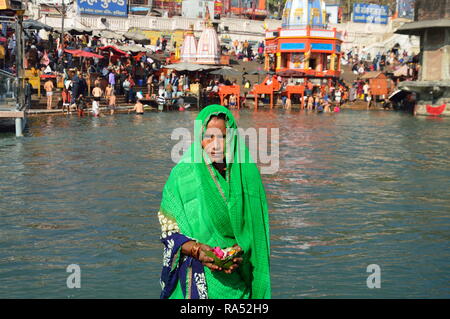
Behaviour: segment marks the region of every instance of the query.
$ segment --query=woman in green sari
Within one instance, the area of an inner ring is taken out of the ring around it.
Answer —
[[[222,298],[249,298],[258,299],[271,298],[269,256],[269,228],[267,204],[264,190],[259,172],[237,130],[235,119],[228,109],[219,105],[211,105],[202,110],[195,121],[194,132],[194,141],[179,163],[173,168],[163,191],[161,206],[158,215],[162,228],[161,240],[164,245],[163,268],[161,278],[162,293],[161,298],[187,299]],[[243,253],[241,257],[233,259],[233,265],[228,269],[222,269],[205,253],[214,247],[226,248],[231,247]]]

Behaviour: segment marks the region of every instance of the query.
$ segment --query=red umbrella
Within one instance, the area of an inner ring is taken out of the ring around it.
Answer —
[[[129,56],[128,53],[125,52],[113,46],[107,46],[103,47],[98,48],[102,51],[112,51],[117,55],[122,55],[127,57]]]
[[[93,53],[81,50],[70,50],[66,49],[65,52],[66,52],[73,55],[75,57],[80,57],[93,58],[97,58],[102,59],[103,57],[104,56]]]
[[[101,55],[99,55],[91,52],[83,51],[80,50],[79,52],[74,54],[74,56],[79,57],[94,58],[98,58],[100,59],[105,58]]]

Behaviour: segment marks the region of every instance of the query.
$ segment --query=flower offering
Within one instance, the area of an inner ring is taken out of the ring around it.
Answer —
[[[218,266],[228,270],[233,264],[233,259],[241,256],[243,252],[239,251],[232,247],[221,249],[220,247],[216,247],[211,251],[206,251],[206,255],[214,259],[214,264],[218,265]]]

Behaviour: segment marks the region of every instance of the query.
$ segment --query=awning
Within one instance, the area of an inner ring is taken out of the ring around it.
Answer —
[[[92,35],[108,39],[123,40],[124,38],[123,36],[115,32],[113,32],[109,30],[99,30],[101,31],[97,31]]]
[[[168,69],[172,69],[178,71],[200,71],[220,68],[220,66],[203,65],[199,64],[195,64],[191,63],[181,62],[182,63],[171,64],[161,67]]]
[[[87,27],[83,27],[85,28],[69,28],[66,30],[64,31],[72,35],[84,35],[82,34],[92,35],[93,31],[93,30]]]
[[[425,29],[436,28],[450,28],[450,20],[448,19],[441,19],[437,20],[426,20],[407,23],[398,28],[398,29],[394,32],[399,34],[416,35],[420,35]]]
[[[31,19],[23,21],[23,25],[24,29],[30,29],[39,30],[43,29],[46,31],[53,31],[53,27],[52,27],[41,22],[36,20]]]
[[[144,35],[140,33],[136,32],[128,32],[124,34],[124,37],[127,39],[135,41],[136,43],[147,44],[145,43],[149,44],[150,43],[150,39]]]

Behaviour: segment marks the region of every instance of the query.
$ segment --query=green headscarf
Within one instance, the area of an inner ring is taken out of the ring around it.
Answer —
[[[234,117],[228,109],[219,105],[210,105],[202,110],[195,121],[194,134],[194,141],[179,163],[174,167],[164,188],[161,206],[161,213],[178,224],[181,233],[202,243],[223,248],[238,244],[244,252],[243,261],[238,270],[232,274],[226,274],[222,272],[212,272],[204,266],[208,290],[209,298],[249,298],[258,299],[271,298],[269,257],[270,251],[268,211],[265,193],[259,172],[244,142],[239,135]],[[211,164],[209,158],[202,148],[201,142],[211,116],[225,113],[227,130],[226,141],[226,178],[223,178]]]

